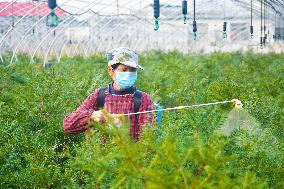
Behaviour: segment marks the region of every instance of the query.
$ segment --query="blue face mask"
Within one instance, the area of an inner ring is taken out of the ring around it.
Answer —
[[[115,71],[116,75],[115,76],[115,80],[114,80],[115,82],[120,88],[125,89],[133,86],[137,78],[137,72],[119,72]]]

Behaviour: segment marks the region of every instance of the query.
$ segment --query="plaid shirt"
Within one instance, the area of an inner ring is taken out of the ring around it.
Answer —
[[[67,133],[71,134],[75,134],[80,132],[84,132],[89,126],[89,122],[91,118],[92,113],[98,110],[96,106],[99,92],[99,88],[90,95],[87,98],[79,108],[74,112],[68,115],[64,119],[64,129]],[[106,111],[112,114],[125,114],[134,112],[134,94],[136,90],[134,87],[125,91],[114,91],[112,85],[109,86],[105,93],[106,93],[104,108]],[[140,136],[142,131],[145,124],[151,124],[152,114],[141,114],[137,115],[131,115],[127,118],[131,121],[130,134],[135,140],[140,140]],[[143,92],[142,91],[141,103],[139,108],[139,112],[153,110],[153,104],[151,99],[149,95]]]

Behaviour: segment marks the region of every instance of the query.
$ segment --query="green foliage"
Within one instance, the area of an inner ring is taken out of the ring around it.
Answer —
[[[239,188],[240,185],[243,188],[265,188],[265,182],[258,181],[253,173],[247,172],[235,172],[228,166],[235,158],[231,155],[225,154],[224,147],[228,141],[222,135],[214,133],[207,142],[203,142],[197,132],[188,139],[189,143],[185,145],[174,136],[176,129],[174,127],[163,130],[163,136],[158,139],[157,129],[149,127],[145,129],[142,142],[136,143],[128,137],[129,130],[126,124],[122,129],[118,128],[114,125],[110,128],[108,128],[95,124],[95,128],[102,133],[108,134],[110,138],[106,144],[102,145],[100,141],[95,140],[94,133],[91,138],[91,142],[86,144],[77,151],[77,157],[81,160],[75,159],[71,164],[76,171],[84,171],[85,179],[93,182],[86,182],[84,186],[88,188],[98,187],[103,188]]]
[[[156,102],[166,107],[211,102],[236,98],[241,99],[246,110],[258,121],[263,132],[257,136],[240,129],[228,136],[223,136],[217,131],[232,108],[230,105],[223,105],[168,112],[164,113],[161,125],[154,128],[150,126],[146,128],[141,142],[137,143],[128,137],[128,124],[119,129],[111,121],[112,129],[94,123],[95,131],[91,134],[89,143],[85,143],[84,134],[72,136],[64,133],[62,125],[63,117],[74,110],[93,90],[110,82],[106,69],[106,60],[102,54],[85,59],[81,57],[63,57],[61,64],[53,64],[50,68],[44,69],[37,58],[34,64],[29,63],[28,56],[23,55],[17,56],[18,63],[14,64],[7,62],[11,54],[4,56],[4,64],[0,64],[0,167],[0,188],[7,188],[182,188],[284,188],[283,174],[284,150],[284,63],[284,55],[266,55],[227,53],[197,56],[185,55],[178,52],[152,52],[141,55],[140,62],[147,70],[138,73],[137,87],[151,95]],[[107,136],[107,144],[101,145],[102,134]]]

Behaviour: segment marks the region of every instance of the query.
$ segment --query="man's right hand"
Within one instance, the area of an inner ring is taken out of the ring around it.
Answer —
[[[91,119],[98,122],[105,123],[106,121],[106,120],[102,112],[100,111],[94,111],[91,116]]]

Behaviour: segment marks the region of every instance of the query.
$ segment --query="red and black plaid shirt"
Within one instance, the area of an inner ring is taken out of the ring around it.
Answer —
[[[93,112],[98,110],[97,107],[97,101],[99,92],[99,88],[90,95],[87,98],[79,108],[74,112],[68,115],[64,119],[64,129],[67,133],[71,134],[75,134],[80,132],[84,132],[87,128]],[[134,112],[134,94],[136,89],[133,87],[124,91],[115,91],[110,84],[107,90],[106,89],[106,94],[104,108],[106,111],[112,114],[125,114]],[[130,134],[135,140],[140,140],[140,136],[142,131],[145,124],[151,124],[152,114],[141,114],[137,115],[131,115],[127,117],[131,122]],[[153,104],[151,99],[149,95],[143,92],[142,91],[141,103],[139,108],[139,112],[153,110]]]

